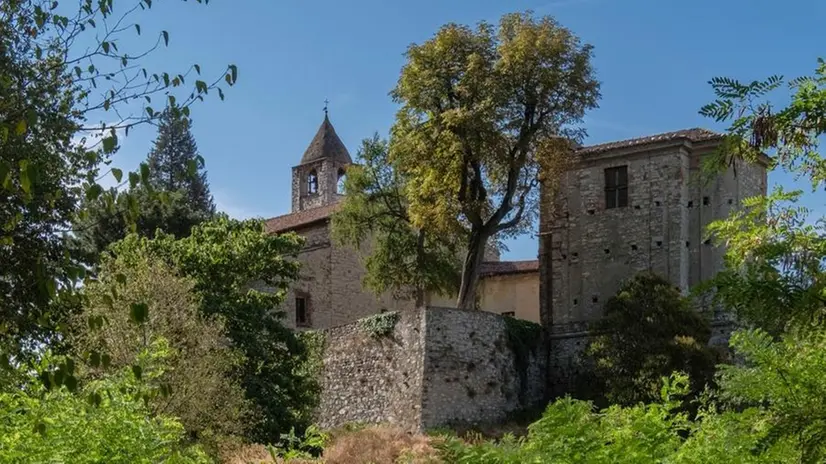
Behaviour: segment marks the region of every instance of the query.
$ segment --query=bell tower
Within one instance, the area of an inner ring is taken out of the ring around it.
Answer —
[[[350,154],[336,133],[334,128],[329,119],[327,107],[325,102],[325,114],[323,122],[301,158],[300,164],[292,168],[292,213],[328,205],[338,201],[344,196],[341,188],[347,168],[352,162]]]

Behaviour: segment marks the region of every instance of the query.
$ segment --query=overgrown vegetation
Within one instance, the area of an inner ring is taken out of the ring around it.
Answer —
[[[520,382],[519,397],[523,401],[527,383],[527,376],[530,364],[531,354],[535,355],[540,345],[542,334],[542,329],[541,325],[528,321],[511,317],[504,317],[506,329],[507,342],[515,357],[515,365]]]
[[[47,389],[37,379],[32,379],[12,390],[0,393],[0,462],[26,462],[119,463],[123,464],[168,462],[181,464],[210,463],[210,459],[198,446],[187,443],[184,426],[173,416],[165,414],[153,415],[141,398],[156,397],[157,393],[147,389],[144,383],[136,378],[134,368],[120,368],[104,378],[84,383],[73,393],[64,386]],[[142,354],[137,364],[146,372],[162,373],[164,351],[157,344]],[[52,360],[47,356],[38,368],[45,372]],[[29,373],[20,373],[24,378]]]
[[[363,333],[373,338],[379,338],[389,336],[391,335],[400,317],[398,312],[392,311],[372,315],[358,320],[358,327]]]
[[[237,375],[238,370],[244,359],[242,353],[232,347],[226,333],[223,320],[218,315],[208,316],[201,314],[198,299],[193,290],[195,283],[190,279],[178,276],[170,266],[148,256],[125,265],[123,258],[106,257],[97,280],[86,288],[88,303],[81,314],[74,319],[70,342],[76,359],[87,359],[90,365],[80,380],[104,377],[109,368],[119,370],[137,365],[138,356],[159,340],[167,340],[169,344],[164,373],[147,380],[150,384],[164,389],[165,395],[156,396],[146,404],[152,415],[162,414],[179,418],[189,436],[204,441],[213,440],[217,437],[243,436],[248,424],[253,423],[252,414]],[[144,304],[146,314],[138,314]],[[119,276],[125,283],[118,283]]]

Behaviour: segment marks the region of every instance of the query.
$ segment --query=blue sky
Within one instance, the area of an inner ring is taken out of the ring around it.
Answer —
[[[180,72],[196,61],[207,74],[233,62],[239,68],[238,84],[227,92],[225,101],[210,99],[193,107],[194,133],[202,155],[206,160],[209,179],[218,207],[237,217],[269,217],[289,212],[291,167],[297,163],[322,120],[325,97],[330,100],[330,118],[353,157],[362,137],[387,133],[397,108],[387,95],[397,80],[407,45],[429,39],[444,22],[473,24],[481,20],[495,21],[504,13],[530,9],[539,14],[551,14],[595,48],[594,66],[603,85],[600,108],[588,114],[585,125],[589,133],[588,144],[698,126],[722,129],[696,112],[713,97],[707,82],[713,76],[728,76],[745,80],[760,79],[776,73],[791,77],[811,73],[823,51],[826,2],[815,0],[689,0],[553,0],[549,1],[455,0],[398,1],[382,0],[339,1],[211,0],[208,6],[169,0],[156,1],[151,11],[140,18],[144,36],[164,30],[170,31],[170,45],[147,58],[145,64],[149,69]],[[151,147],[154,130],[148,127],[130,133],[116,157],[115,165],[134,169]],[[503,259],[536,259],[536,237],[526,235],[509,242]],[[770,176],[770,181],[791,185],[792,181],[783,174]],[[821,196],[809,204],[823,204]]]

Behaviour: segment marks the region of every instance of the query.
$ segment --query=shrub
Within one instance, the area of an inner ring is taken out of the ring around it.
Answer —
[[[633,405],[638,402],[649,402],[658,400],[661,379],[675,371],[684,371],[690,376],[691,392],[688,398],[694,398],[712,380],[717,357],[714,351],[707,346],[711,333],[709,324],[667,280],[651,274],[645,273],[636,276],[624,285],[605,305],[606,315],[594,326],[597,334],[587,348],[586,356],[593,365],[595,377],[604,389],[604,394],[611,404]]]
[[[177,416],[190,436],[201,438],[242,434],[249,407],[234,372],[242,361],[241,355],[230,346],[222,321],[219,317],[202,315],[199,311],[199,301],[194,293],[192,280],[176,275],[173,269],[159,260],[145,257],[141,260],[133,260],[127,265],[117,258],[108,258],[103,263],[99,280],[87,286],[88,303],[74,324],[73,346],[78,356],[104,354],[106,363],[118,370],[135,364],[138,355],[150,345],[160,339],[169,340],[169,352],[165,356],[166,369],[156,377],[147,380],[168,390],[167,394],[154,396],[148,405],[150,413]],[[135,304],[146,304],[146,320],[136,324],[130,310]],[[101,316],[107,321],[99,327],[87,322]],[[91,367],[90,376],[99,376],[104,369]],[[112,298],[112,287],[117,290]]]
[[[212,462],[200,448],[186,444],[184,427],[175,419],[164,415],[152,416],[141,400],[142,388],[129,369],[124,369],[113,375],[88,383],[84,388],[73,394],[64,387],[48,391],[32,378],[22,389],[8,393],[0,393],[0,462],[63,462],[77,464],[96,463],[151,464],[162,462],[175,464],[206,463]]]

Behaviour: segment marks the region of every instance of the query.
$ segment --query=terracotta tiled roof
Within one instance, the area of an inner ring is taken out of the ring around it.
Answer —
[[[351,164],[352,160],[348,151],[341,140],[336,133],[334,128],[330,122],[326,114],[324,120],[318,130],[302,157],[300,163],[303,164],[326,158],[328,158],[343,164]]]
[[[687,140],[693,142],[697,142],[716,139],[722,137],[721,134],[702,128],[691,128],[682,130],[623,140],[582,147],[577,152],[578,154],[587,155],[600,153],[616,149],[629,148],[654,143],[683,140]]]
[[[286,232],[309,224],[328,219],[338,206],[338,202],[328,205],[288,214],[271,218],[265,221],[265,228],[268,233]]]
[[[539,260],[527,260],[525,261],[495,261],[483,262],[480,271],[480,277],[488,276],[523,273],[536,272],[539,268]]]

